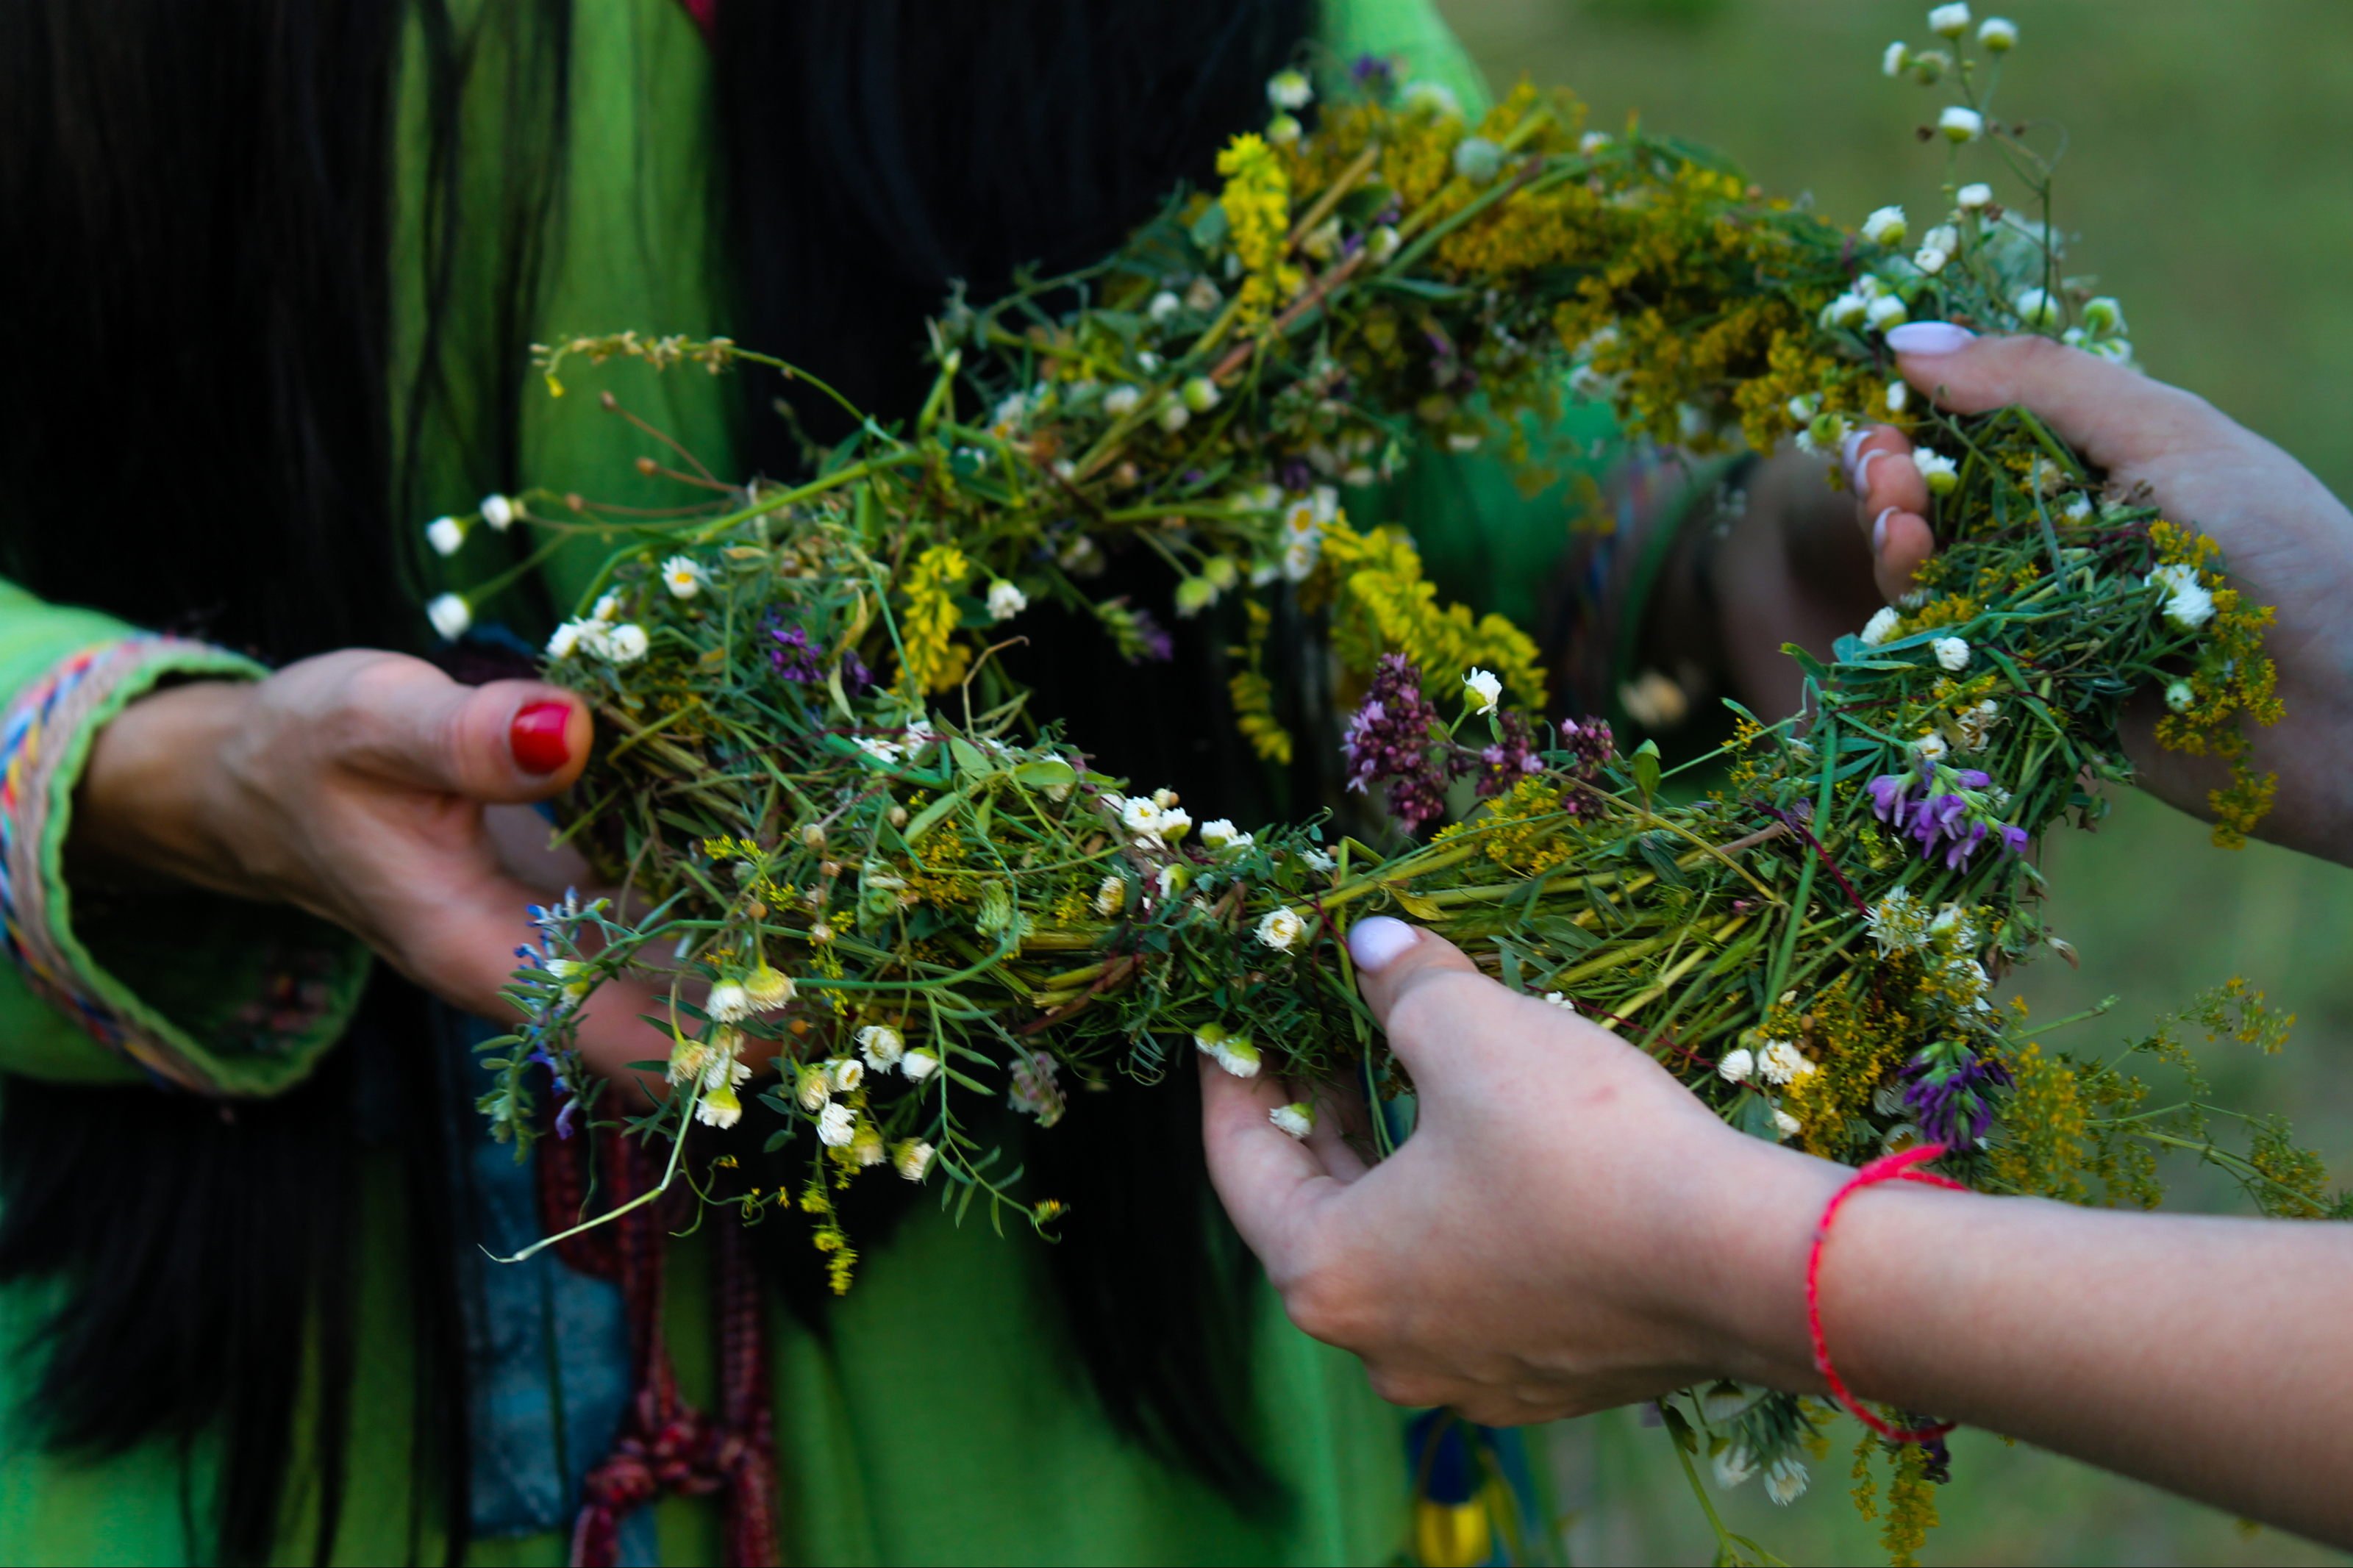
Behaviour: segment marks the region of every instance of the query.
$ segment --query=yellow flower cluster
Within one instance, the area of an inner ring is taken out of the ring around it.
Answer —
[[[902,644],[902,663],[900,685],[909,700],[919,700],[924,694],[955,687],[965,679],[971,650],[950,641],[962,618],[956,601],[972,574],[967,559],[956,546],[942,544],[924,549],[903,582],[908,604],[899,627]]]
[[[1893,1007],[1857,974],[1811,1001],[1807,1011],[1796,1018],[1789,1037],[1817,1067],[1788,1086],[1784,1109],[1802,1124],[1799,1141],[1807,1152],[1831,1158],[1864,1157],[1876,1152],[1853,1145],[1847,1131],[1850,1121],[1862,1121],[1874,1091],[1911,1048],[1906,1012]]]
[[[1245,601],[1248,626],[1246,646],[1229,650],[1229,656],[1245,658],[1248,666],[1229,678],[1229,688],[1240,730],[1261,759],[1286,766],[1293,760],[1293,738],[1273,715],[1273,685],[1263,672],[1263,654],[1272,616],[1263,604],[1254,598]]]
[[[1404,531],[1388,527],[1360,534],[1339,520],[1324,531],[1321,558],[1305,602],[1335,601],[1334,641],[1346,669],[1368,678],[1382,652],[1402,652],[1435,681],[1481,667],[1500,675],[1521,706],[1542,712],[1546,701],[1546,681],[1534,640],[1502,615],[1491,613],[1474,621],[1467,606],[1438,604],[1436,585],[1424,579],[1419,552]]]
[[[1231,244],[1249,275],[1240,294],[1240,324],[1245,331],[1268,318],[1274,302],[1290,298],[1300,285],[1303,274],[1286,258],[1290,210],[1290,178],[1280,157],[1259,135],[1240,135],[1218,154],[1217,170],[1226,179],[1219,200],[1228,220]]]
[[[2161,745],[2192,755],[2212,754],[2231,763],[2232,784],[2210,792],[2209,804],[2214,814],[2213,842],[2226,847],[2242,847],[2250,831],[2269,810],[2277,785],[2274,774],[2256,774],[2246,760],[2249,745],[2241,720],[2265,726],[2278,722],[2283,709],[2276,694],[2276,668],[2262,649],[2263,634],[2276,619],[2272,607],[2251,605],[2209,564],[2221,552],[2210,537],[2160,520],[2150,530],[2160,564],[2189,566],[2213,598],[2214,615],[2203,657],[2189,679],[2191,706],[2159,721],[2155,733]]]
[[[1566,832],[1568,820],[1561,816],[1566,793],[1557,782],[1540,775],[1525,779],[1505,795],[1492,801],[1478,817],[1440,829],[1433,841],[1443,841],[1474,826],[1481,831],[1480,847],[1490,860],[1518,876],[1533,875],[1565,862],[1574,847]]]

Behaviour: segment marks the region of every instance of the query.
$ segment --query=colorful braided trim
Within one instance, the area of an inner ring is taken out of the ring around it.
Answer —
[[[169,675],[252,679],[266,672],[250,661],[201,642],[142,634],[97,645],[68,656],[17,692],[0,721],[0,935],[30,989],[103,1046],[142,1068],[159,1082],[206,1095],[224,1092],[201,1047],[149,1010],[89,961],[69,931],[59,855],[64,817],[92,735],[112,712]],[[309,1016],[272,1021],[297,1030],[319,1021]]]

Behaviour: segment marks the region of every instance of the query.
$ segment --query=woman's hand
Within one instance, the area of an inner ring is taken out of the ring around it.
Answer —
[[[2279,619],[2265,643],[2277,666],[2285,717],[2276,727],[2251,730],[2253,767],[2277,774],[2280,791],[2262,836],[2307,852],[2353,863],[2353,514],[2297,462],[2194,395],[2044,338],[1978,339],[1945,322],[1898,326],[1887,335],[1906,380],[1949,409],[1969,414],[2017,404],[2031,409],[2118,486],[2144,485],[2172,519],[2209,533],[2223,547],[2232,576],[2254,601],[2276,607]],[[1901,432],[1883,426],[1852,442],[1847,458],[1881,590],[1891,600],[1902,595],[1936,545],[1926,517],[1930,498]],[[2208,816],[2207,792],[2227,783],[2227,769],[2213,758],[2191,758],[2157,747],[2151,731],[2162,710],[2154,692],[2143,692],[2127,714],[2126,748],[2146,787],[2180,809]]]
[[[590,751],[591,718],[577,696],[533,681],[462,687],[420,659],[351,649],[298,662],[258,683],[200,682],[168,688],[132,703],[98,735],[76,795],[70,851],[121,874],[168,879],[237,898],[293,904],[353,931],[405,974],[466,1012],[499,1021],[514,1016],[499,993],[515,964],[514,949],[535,939],[524,910],[558,891],[581,868],[524,858],[544,828],[522,805],[555,795],[577,778]],[[601,1071],[618,1077],[624,1062],[668,1054],[665,1044],[635,1018],[651,1000],[637,987],[607,986],[590,1005],[580,1043]]]
[[[1227,1208],[1304,1331],[1362,1356],[1379,1394],[1401,1404],[1453,1405],[1482,1423],[1507,1425],[1551,1419],[1647,1397],[1723,1373],[1793,1389],[1814,1385],[1804,1358],[1803,1273],[1811,1226],[1840,1169],[1732,1131],[1645,1054],[1608,1031],[1485,979],[1459,950],[1435,935],[1379,916],[1359,923],[1350,936],[1367,1000],[1416,1083],[1417,1129],[1395,1157],[1369,1169],[1337,1134],[1335,1107],[1320,1108],[1316,1131],[1301,1143],[1270,1123],[1269,1110],[1298,1097],[1295,1089],[1203,1066],[1205,1129],[1211,1176]]]

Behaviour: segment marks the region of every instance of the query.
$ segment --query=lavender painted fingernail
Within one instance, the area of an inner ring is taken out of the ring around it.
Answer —
[[[1872,432],[1866,427],[1860,427],[1850,432],[1841,439],[1841,465],[1852,480],[1856,471],[1857,451],[1862,443]]]
[[[1935,355],[1952,353],[1976,339],[1976,334],[1964,328],[1948,322],[1926,321],[1907,323],[1892,328],[1885,333],[1885,342],[1890,348],[1903,354]]]
[[[1889,517],[1900,509],[1891,506],[1883,510],[1874,521],[1872,531],[1872,549],[1874,556],[1884,553]]]
[[[1376,973],[1417,943],[1419,935],[1416,929],[1389,916],[1375,916],[1357,922],[1351,930],[1347,940],[1351,954],[1359,970]]]

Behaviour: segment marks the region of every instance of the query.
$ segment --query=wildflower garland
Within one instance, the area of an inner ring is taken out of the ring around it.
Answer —
[[[444,555],[478,522],[624,539],[548,648],[548,673],[595,706],[600,747],[565,806],[565,833],[623,893],[547,910],[510,993],[527,1022],[486,1049],[495,1131],[526,1147],[541,1130],[534,1066],[550,1069],[565,1130],[596,1089],[571,1042],[581,1003],[616,975],[651,975],[669,994],[670,1098],[628,1126],[684,1155],[688,1126],[757,1115],[811,1161],[799,1193],[705,1194],[748,1220],[787,1202],[814,1214],[843,1289],[855,1258],[832,1194],[874,1166],[1048,1226],[1062,1205],[1017,1196],[959,1110],[1001,1095],[1050,1127],[1072,1082],[1166,1073],[1198,1050],[1231,1072],[1397,1093],[1406,1083],[1356,998],[1342,937],[1352,920],[1390,910],[1440,930],[1505,983],[1602,1023],[1653,1054],[1736,1128],[1855,1163],[1926,1140],[1954,1147],[1943,1169],[1979,1190],[2154,1202],[2148,1149],[2176,1143],[2225,1162],[2268,1212],[2342,1215],[2314,1163],[2267,1123],[2244,1158],[2215,1145],[2201,1098],[2160,1116],[2122,1067],[2049,1056],[1988,995],[1995,976],[2049,945],[2031,849],[2048,829],[2101,810],[2090,785],[2129,777],[2116,725],[2126,695],[2153,682],[2168,694],[2163,743],[2232,761],[2215,836],[2237,842],[2268,804],[2240,726],[2277,717],[2260,609],[2230,586],[2212,543],[2102,477],[2022,408],[1960,418],[1917,407],[1894,373],[1883,332],[1913,314],[2059,336],[2128,362],[2121,310],[2062,279],[2051,231],[1951,175],[1949,216],[1911,246],[1896,208],[1844,233],[1675,140],[1586,131],[1575,100],[1523,87],[1472,125],[1439,89],[1395,84],[1375,61],[1309,132],[1303,78],[1277,78],[1269,134],[1239,136],[1219,157],[1223,192],[1179,199],[1109,261],[978,308],[956,298],[934,326],[935,386],[910,429],[864,424],[805,484],[745,486],[705,511],[656,521],[536,491],[431,527]],[[1620,755],[1603,723],[1545,721],[1546,672],[1518,627],[1439,602],[1405,533],[1350,526],[1335,486],[1384,480],[1416,445],[1498,446],[1528,468],[1567,386],[1614,404],[1627,429],[1685,447],[1831,449],[1862,420],[1894,421],[1919,442],[1940,548],[1911,595],[1807,668],[1802,718],[1740,724],[1723,789],[1673,805],[1655,747]],[[1231,679],[1237,722],[1263,758],[1328,742],[1281,725],[1261,655],[1277,605],[1312,618],[1362,699],[1345,735],[1349,778],[1409,833],[1440,820],[1452,783],[1472,778],[1480,809],[1397,853],[1304,823],[1246,830],[1094,771],[988,657],[997,629],[1045,600],[1092,616],[1124,658],[1166,657],[1167,636],[1142,607],[1086,592],[1107,544],[1127,542],[1167,559],[1180,615],[1245,595],[1248,666]],[[1722,1384],[1667,1406],[1676,1438],[1729,1483],[1759,1471],[1778,1501],[1800,1492],[1828,1412],[1791,1396]],[[1935,131],[1954,156],[1986,142],[2040,195],[2048,184],[2030,150],[1988,116],[1985,63],[1895,47],[1887,68],[1960,88]],[[542,350],[551,388],[569,359],[778,365],[735,344],[622,333]],[[2209,1028],[2276,1046],[2258,997],[2203,1003]],[[1944,1459],[1897,1455],[1888,1497],[1914,1521]],[[464,627],[471,601],[452,592],[432,606],[437,627]],[[1275,1113],[1299,1136],[1324,1112],[1305,1100]],[[2134,1049],[2171,1060],[2180,1049],[2164,1029]],[[1965,6],[1936,16],[1957,44]]]

